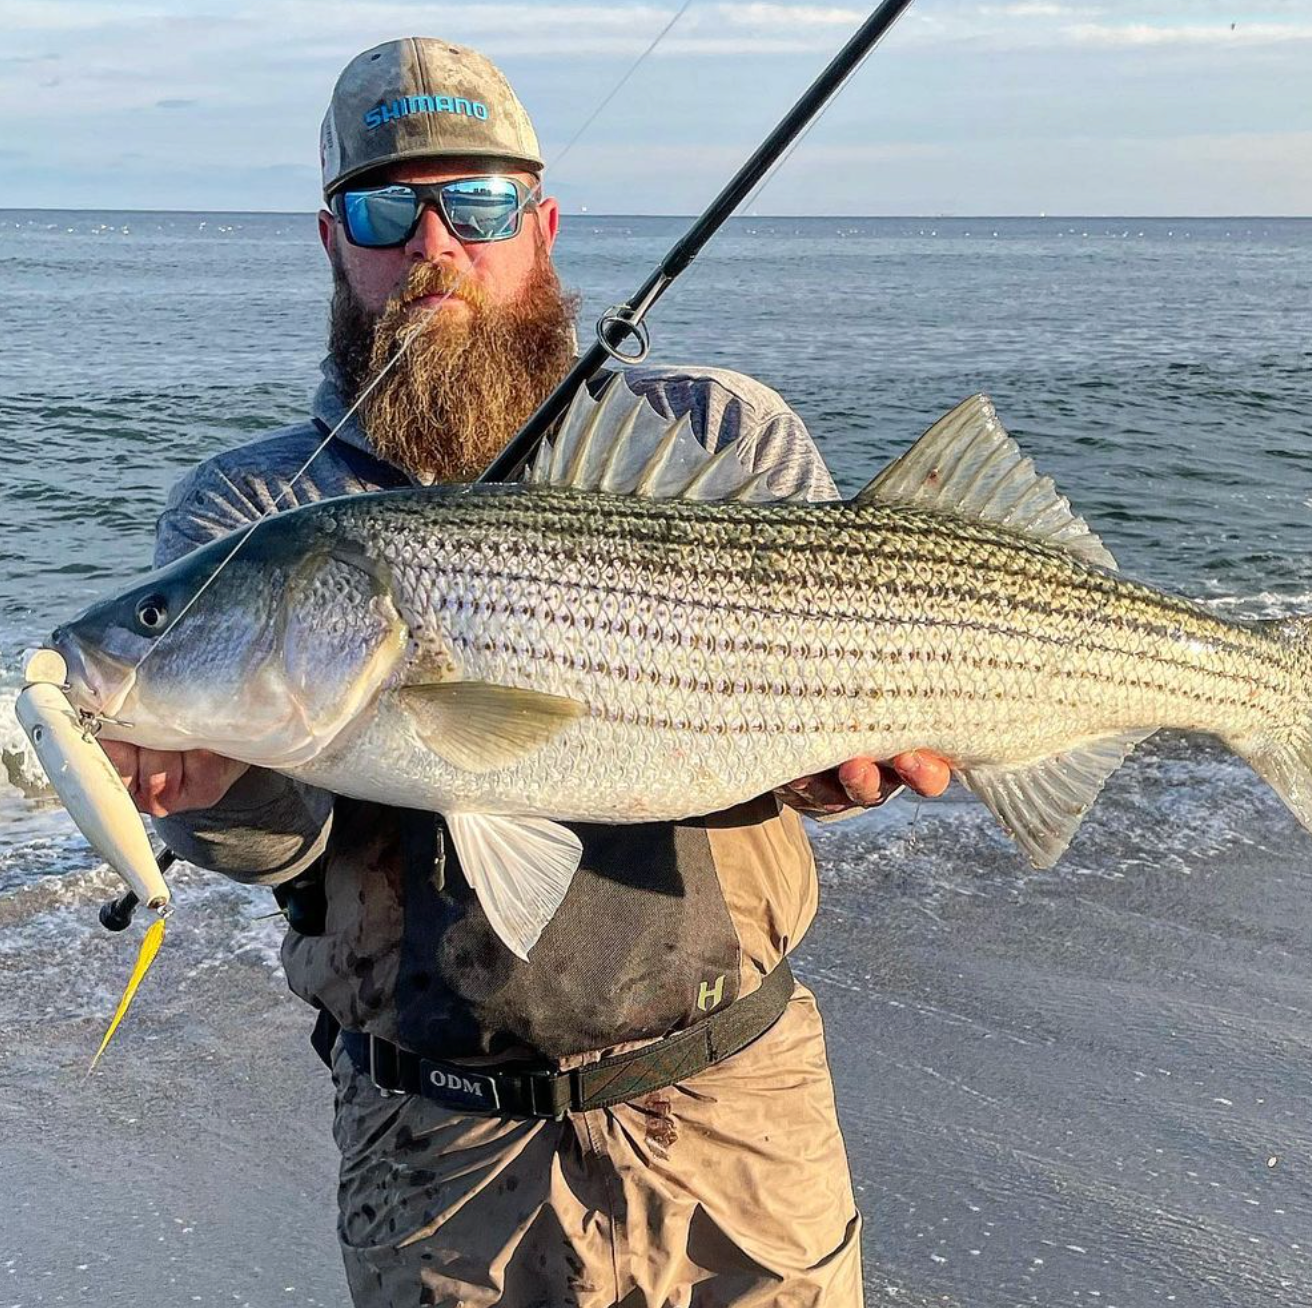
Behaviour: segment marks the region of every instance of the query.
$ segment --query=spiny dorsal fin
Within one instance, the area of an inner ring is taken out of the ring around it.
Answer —
[[[1105,738],[1053,757],[1018,766],[979,766],[957,770],[961,782],[986,804],[1009,834],[1018,842],[1037,868],[1050,868],[1065,851],[1084,816],[1108,778],[1137,744],[1152,734],[1152,729]]]
[[[543,442],[525,479],[528,484],[643,496],[658,499],[686,498],[703,501],[742,500],[765,501],[779,498],[767,488],[765,476],[752,474],[743,464],[734,444],[713,455],[696,439],[687,414],[674,422],[660,417],[643,396],[634,394],[619,374],[596,401],[583,387],[577,392],[552,443]]]
[[[1116,561],[1048,477],[1040,475],[1004,429],[988,396],[978,394],[964,401],[934,425],[905,453],[888,466],[856,497],[856,501],[915,505],[991,522],[1065,548],[1089,562],[1116,570]]]

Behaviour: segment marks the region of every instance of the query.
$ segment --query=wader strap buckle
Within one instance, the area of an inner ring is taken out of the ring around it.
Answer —
[[[402,1082],[399,1055],[401,1051],[395,1046],[372,1035],[367,1037],[368,1066],[367,1071],[380,1093],[386,1096],[403,1096],[408,1092]]]
[[[532,1071],[524,1077],[529,1112],[536,1117],[549,1117],[558,1121],[563,1120],[574,1104],[580,1098],[577,1077],[573,1072],[558,1073],[548,1070]]]

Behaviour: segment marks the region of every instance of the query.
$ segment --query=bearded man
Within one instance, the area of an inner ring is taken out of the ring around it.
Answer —
[[[794,806],[824,813],[873,802],[900,780],[933,794],[947,783],[942,760],[908,754],[887,770],[866,759],[724,813],[675,824],[575,827],[584,855],[567,897],[525,962],[504,949],[463,876],[439,818],[344,798],[201,751],[173,754],[107,745],[139,804],[182,857],[240,880],[272,885],[290,921],[282,955],[290,987],[320,1011],[315,1044],[333,1068],[341,1164],[339,1236],[356,1305],[674,1305],[862,1303],[859,1230],[815,1002],[786,964],[816,910],[816,868]],[[541,189],[541,158],[529,119],[500,72],[477,52],[434,39],[408,37],[359,54],[339,77],[323,127],[321,239],[334,273],[330,349],[310,420],[210,459],[175,488],[158,527],[160,565],[267,513],[319,498],[476,477],[566,372],[573,358],[575,300],[563,292],[551,262],[560,209]],[[835,487],[800,419],[765,385],[723,370],[668,368],[629,371],[622,381],[668,419],[686,414],[708,448],[735,440],[743,462],[779,492],[831,498]]]

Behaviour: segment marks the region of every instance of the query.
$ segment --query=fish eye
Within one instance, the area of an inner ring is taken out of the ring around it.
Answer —
[[[168,619],[167,603],[164,597],[158,594],[151,594],[140,601],[137,605],[135,612],[136,621],[140,629],[147,634],[156,634],[164,628]]]

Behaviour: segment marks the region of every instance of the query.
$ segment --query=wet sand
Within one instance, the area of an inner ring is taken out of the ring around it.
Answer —
[[[825,903],[797,963],[822,1000],[856,1186],[866,1219],[867,1303],[891,1308],[1181,1304],[1190,1308],[1303,1308],[1312,1301],[1312,873],[1308,841],[1264,801],[1254,812],[1252,838],[1225,837],[1185,867],[1170,857],[1122,876],[1021,877],[1001,843],[983,838],[970,873],[943,880],[933,870],[946,846],[936,820],[907,831],[865,820],[820,832]],[[41,968],[13,940],[0,952],[0,981],[8,997],[1,1039],[0,1308],[86,1302],[101,1306],[346,1304],[333,1230],[335,1169],[329,1078],[305,1043],[310,1012],[285,993],[269,962],[276,924],[251,922],[258,899],[211,886],[202,913],[179,912],[134,1013],[95,1077],[82,1075],[136,944],[90,929],[94,906],[55,909],[68,926],[46,941]],[[215,959],[212,927],[222,920],[237,943],[230,957]]]
[[[1272,814],[1291,854],[1254,846],[1220,850],[1188,871],[1143,867],[1124,879],[1086,878],[1010,889],[1000,877],[982,894],[947,894],[931,905],[896,873],[826,884],[824,926],[806,943],[804,971],[821,996],[850,1153],[866,1222],[868,1303],[952,1303],[975,1308],[1096,1304],[1108,1308],[1177,1304],[1193,1308],[1304,1308],[1312,1302],[1312,868],[1307,837]]]

